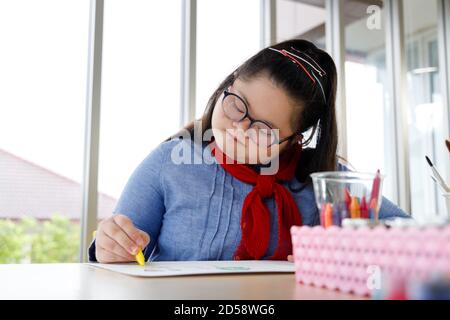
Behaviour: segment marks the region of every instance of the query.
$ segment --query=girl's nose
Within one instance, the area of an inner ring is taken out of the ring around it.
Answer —
[[[249,138],[248,135],[248,130],[250,126],[251,122],[248,118],[246,118],[239,122],[233,122],[233,125],[236,131],[235,134],[241,141],[244,141]]]
[[[244,119],[238,122],[233,122],[233,126],[237,129],[240,129],[244,131],[248,130],[248,129],[250,125],[250,120],[247,118]]]

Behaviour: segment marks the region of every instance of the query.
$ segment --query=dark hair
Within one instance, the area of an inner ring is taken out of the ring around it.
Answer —
[[[300,106],[300,112],[297,121],[297,132],[302,133],[314,128],[317,135],[315,148],[304,148],[296,170],[296,178],[303,183],[311,181],[309,175],[314,172],[327,171],[336,171],[336,152],[338,139],[335,107],[337,80],[336,67],[331,57],[325,52],[306,40],[295,39],[279,43],[270,47],[279,50],[284,49],[291,52],[301,51],[314,60],[327,74],[320,78],[325,96],[325,100],[318,83],[314,84],[305,72],[289,58],[269,48],[265,48],[247,60],[222,82],[210,98],[202,118],[195,121],[201,121],[201,137],[207,129],[211,129],[211,121],[214,108],[218,99],[226,88],[233,84],[236,79],[249,80],[261,75],[266,75],[276,85],[283,89],[291,99],[294,102]],[[194,134],[194,121],[187,125],[183,130],[187,130],[193,138]]]

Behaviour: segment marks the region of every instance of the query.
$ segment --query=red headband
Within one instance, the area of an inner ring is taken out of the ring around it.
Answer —
[[[324,70],[311,58],[305,54],[309,59],[311,59],[315,66],[306,60],[284,49],[280,50],[271,47],[268,49],[279,53],[290,59],[293,63],[301,67],[301,68],[308,76],[314,84],[318,83],[322,93],[325,104],[327,100],[325,94],[321,81],[317,77],[314,71],[316,71],[319,75],[321,77],[326,74]],[[305,67],[299,60],[300,60],[308,64],[312,68],[311,73]],[[292,47],[290,47],[294,50],[299,53],[304,54],[304,53]]]

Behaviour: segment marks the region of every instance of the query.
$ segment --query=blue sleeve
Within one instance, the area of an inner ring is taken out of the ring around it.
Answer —
[[[402,218],[411,218],[411,216],[385,197],[382,197],[382,199],[379,214],[379,219],[390,219],[399,217]],[[343,164],[338,162],[337,166],[337,170],[340,171],[351,171],[348,167]]]
[[[383,196],[379,212],[379,219],[391,219],[400,217],[401,218],[411,218],[411,216],[409,215],[404,211],[392,202]]]
[[[133,222],[136,227],[146,232],[150,235],[151,241],[144,251],[147,260],[151,252],[157,241],[162,223],[163,215],[165,211],[163,192],[161,181],[161,173],[168,153],[164,152],[164,142],[154,150],[139,164],[130,177],[113,211],[114,215],[119,213],[128,216]],[[96,261],[95,254],[95,240],[88,251],[90,261]]]

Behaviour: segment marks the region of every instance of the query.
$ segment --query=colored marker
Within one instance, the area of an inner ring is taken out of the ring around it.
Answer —
[[[372,199],[369,205],[369,210],[373,211],[372,212],[372,219],[376,221],[378,221],[378,214],[377,199]]]
[[[341,226],[342,224],[342,220],[346,219],[350,217],[348,208],[346,203],[345,202],[341,202],[343,203],[340,203],[340,207],[341,221]]]
[[[369,217],[368,208],[366,201],[365,196],[363,196],[362,199],[360,207],[361,217],[361,218],[366,219],[370,218]]]
[[[350,209],[350,215],[352,219],[359,218],[360,218],[361,214],[360,210],[360,206],[357,197],[353,197],[351,198]]]
[[[324,204],[321,205],[320,218],[320,225],[323,227],[325,227],[325,211],[326,205]]]
[[[371,195],[370,197],[370,201],[372,201],[374,199],[378,199],[379,195],[380,185],[380,179],[381,181],[380,174],[380,170],[377,170],[376,177],[375,177],[373,182]]]
[[[335,203],[333,206],[332,218],[333,222],[332,224],[335,226],[341,226],[341,220],[340,209],[341,209],[338,203]]]
[[[375,210],[371,208],[369,208],[368,211],[369,219],[371,220],[375,220]]]
[[[344,200],[348,211],[349,210],[350,210],[351,199],[351,195],[347,187],[346,189],[345,187],[344,192]]]
[[[333,212],[332,205],[329,203],[327,203],[325,207],[324,213],[325,223],[325,228],[327,228],[333,225]]]

